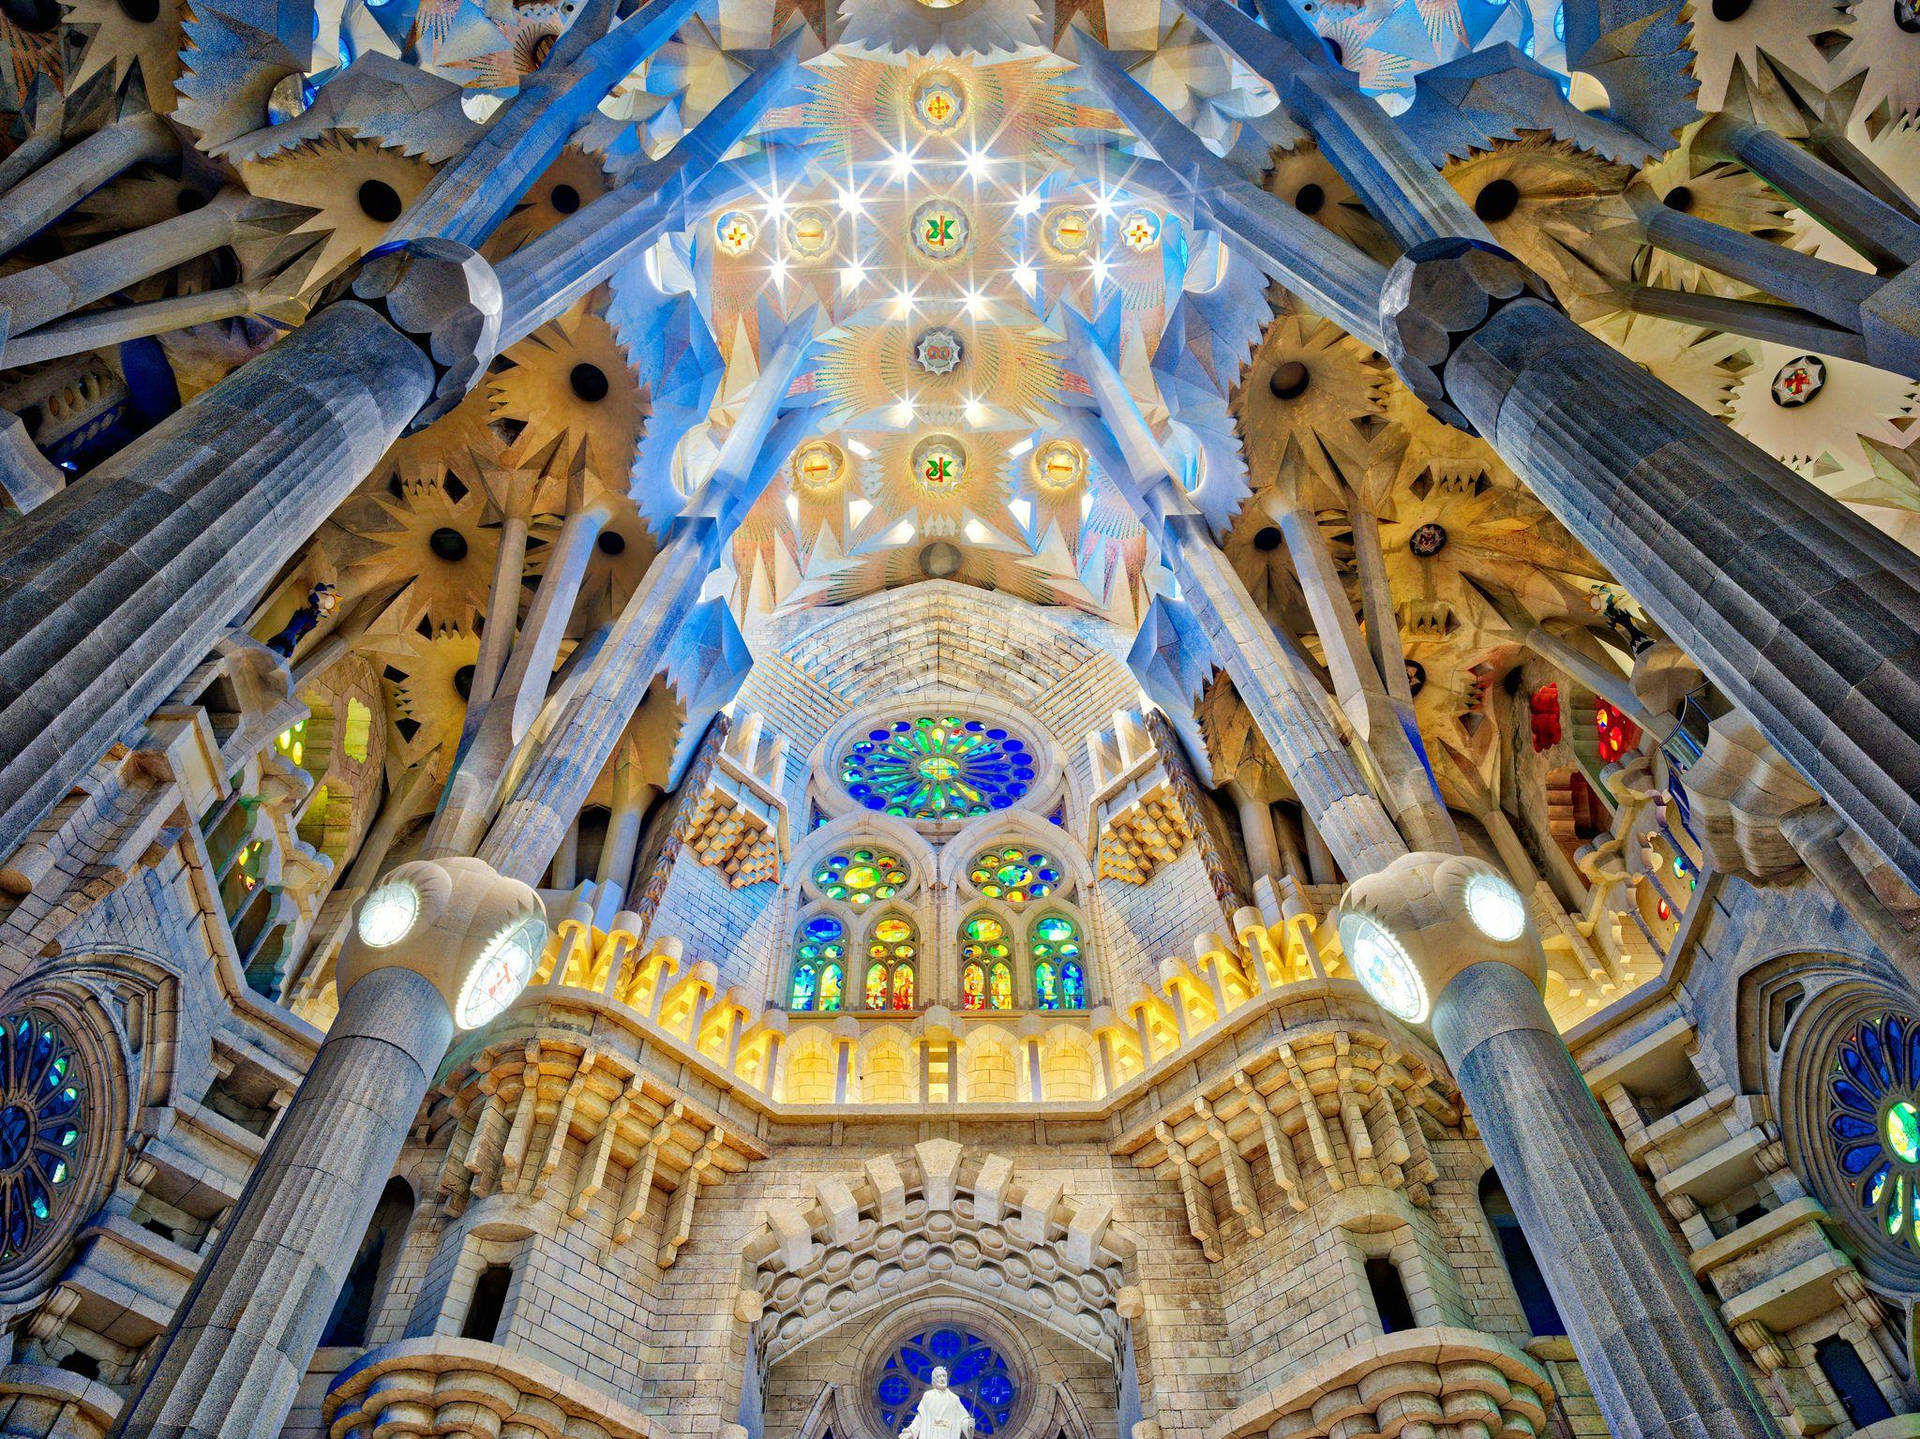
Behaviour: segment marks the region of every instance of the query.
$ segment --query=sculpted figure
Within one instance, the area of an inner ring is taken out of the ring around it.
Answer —
[[[948,1370],[944,1367],[935,1367],[931,1377],[931,1387],[920,1398],[913,1418],[905,1430],[901,1431],[900,1439],[972,1439],[975,1426],[973,1416],[963,1401],[948,1388]]]

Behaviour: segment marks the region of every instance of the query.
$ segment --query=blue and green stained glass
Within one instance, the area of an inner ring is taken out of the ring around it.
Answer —
[[[850,795],[867,809],[910,820],[931,821],[973,818],[1016,804],[1030,791],[1036,774],[1034,757],[1023,742],[1002,728],[969,718],[923,716],[872,730],[851,745],[841,760],[841,777]]]
[[[1049,914],[1034,922],[1030,940],[1030,949],[1034,962],[1036,1005],[1042,1009],[1082,1009],[1086,1007],[1086,991],[1080,934],[1077,925],[1064,915]]]
[[[49,1225],[74,1176],[82,1147],[83,1104],[76,1055],[68,1035],[51,1016],[28,1010],[0,1020],[0,1264],[10,1263],[35,1245]]]
[[[1842,1041],[1829,1081],[1826,1127],[1834,1158],[1865,1221],[1898,1246],[1920,1254],[1920,1023],[1910,1016],[1888,1012],[1862,1022]]]
[[[1017,908],[1029,902],[1050,895],[1061,879],[1060,866],[1047,854],[1014,844],[982,851],[969,871],[969,880],[982,895],[990,899],[1000,899]]]
[[[841,921],[829,915],[815,915],[802,923],[795,947],[795,959],[790,989],[789,1008],[795,1011],[838,1012],[844,1004],[846,930]]]

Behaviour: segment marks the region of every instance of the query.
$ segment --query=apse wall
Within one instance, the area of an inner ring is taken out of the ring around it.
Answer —
[[[811,611],[767,621],[749,637],[757,658],[732,707],[736,726],[755,713],[788,744],[783,779],[795,855],[809,854],[808,838],[827,823],[852,824],[860,809],[837,780],[838,750],[869,721],[921,712],[983,713],[1024,737],[1044,759],[1025,811],[1051,823],[1056,842],[1091,864],[1089,807],[1094,783],[1087,736],[1113,727],[1115,712],[1140,710],[1140,690],[1123,657],[1132,637],[1094,617],[1063,609],[1042,610],[992,591],[932,580],[827,611]],[[723,986],[738,984],[754,995],[782,996],[787,982],[794,919],[802,906],[799,865],[790,865],[781,882],[730,888],[724,875],[683,854],[664,892],[653,933],[681,938],[689,960],[711,960]],[[1142,885],[1090,878],[1076,897],[1090,930],[1097,998],[1155,980],[1160,958],[1189,951],[1194,934],[1223,928],[1224,919],[1200,853],[1191,846]],[[924,948],[937,954],[959,912],[926,904],[917,908]],[[932,844],[958,843],[950,831],[929,833]],[[967,861],[956,853],[939,860],[945,871]],[[917,869],[913,878],[925,901],[930,887]],[[957,995],[937,994],[932,1000],[957,1005]]]

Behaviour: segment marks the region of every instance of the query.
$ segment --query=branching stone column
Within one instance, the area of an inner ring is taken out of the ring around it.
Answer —
[[[1616,1439],[1772,1439],[1778,1432],[1706,1297],[1676,1250],[1624,1151],[1556,1031],[1540,996],[1547,963],[1523,898],[1499,872],[1477,860],[1418,851],[1351,885],[1336,916],[1344,950],[1370,995],[1409,1024],[1428,1024],[1456,1079],[1567,1323],[1584,1373]]]
[[[0,851],[13,847],[116,738],[145,717],[199,662],[232,618],[232,596],[258,593],[299,545],[347,496],[412,420],[464,391],[491,358],[500,296],[491,271],[467,246],[425,240],[368,263],[351,294],[0,534]]]
[[[1547,299],[1544,286],[1504,251],[1455,239],[1415,247],[1393,269],[1381,305],[1387,353],[1411,388],[1443,418],[1483,435],[1720,687],[1910,884],[1920,885],[1920,569],[1911,553],[1576,325]]]
[[[308,1075],[277,1126],[218,1243],[205,1258],[181,1312],[112,1432],[116,1439],[268,1439],[279,1434],[429,1083],[456,1030],[484,1023],[511,1002],[531,974],[545,942],[545,917],[537,893],[470,858],[400,865],[363,903],[337,969],[342,1008]]]

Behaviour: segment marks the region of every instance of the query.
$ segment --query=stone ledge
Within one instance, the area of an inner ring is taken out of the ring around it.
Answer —
[[[332,1439],[354,1439],[377,1434],[385,1439],[453,1433],[480,1435],[487,1439],[660,1439],[654,1421],[617,1399],[538,1360],[491,1343],[446,1337],[402,1340],[370,1351],[338,1376],[323,1399],[322,1414]]]
[[[1495,1439],[1529,1439],[1543,1429],[1553,1396],[1552,1383],[1540,1366],[1518,1349],[1490,1335],[1456,1327],[1430,1327],[1370,1339],[1294,1376],[1287,1384],[1243,1404],[1207,1430],[1207,1439],[1321,1439],[1326,1436],[1395,1431],[1413,1419],[1438,1424],[1477,1419]]]
[[[56,1434],[66,1439],[105,1435],[124,1405],[121,1396],[106,1384],[56,1367],[14,1363],[0,1367],[0,1418],[8,1435]]]

